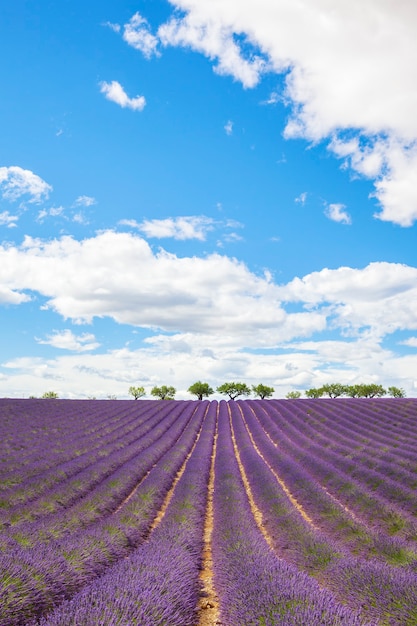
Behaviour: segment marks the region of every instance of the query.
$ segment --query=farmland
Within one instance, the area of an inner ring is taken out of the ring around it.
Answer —
[[[218,401],[24,400],[0,399],[0,625],[5,626],[135,625],[142,626],[206,626],[219,623],[224,626],[417,625],[417,399],[319,399]]]

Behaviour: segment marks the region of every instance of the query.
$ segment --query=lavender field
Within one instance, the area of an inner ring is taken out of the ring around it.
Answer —
[[[0,400],[0,626],[95,626],[99,625],[176,626],[222,626],[417,625],[417,399],[335,399],[217,401],[93,400]]]

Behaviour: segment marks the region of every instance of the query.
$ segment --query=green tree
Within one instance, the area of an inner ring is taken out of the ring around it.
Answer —
[[[53,391],[46,391],[41,397],[41,398],[46,399],[56,399],[59,397],[57,392]]]
[[[159,387],[155,386],[151,391],[151,395],[160,399],[161,400],[173,400],[176,393],[176,389],[172,386],[161,385],[163,386]]]
[[[335,398],[345,394],[347,389],[346,385],[345,385],[338,383],[332,383],[330,384],[326,384],[321,387],[321,391],[325,394],[329,396],[331,398]]]
[[[131,386],[130,386],[128,391],[129,395],[133,396],[134,399],[137,400],[145,395],[145,390],[143,386],[137,386],[139,387]]]
[[[380,397],[386,394],[386,391],[382,385],[375,384],[374,382],[370,384],[364,384],[360,385],[360,393],[361,397],[372,398],[376,397]]]
[[[286,396],[287,399],[297,399],[301,397],[301,392],[297,390],[295,390],[287,393]]]
[[[362,396],[361,395],[361,385],[357,384],[353,385],[350,385],[346,386],[346,395],[353,398]]]
[[[271,397],[275,390],[273,387],[268,386],[261,384],[255,385],[257,386],[252,385],[252,391],[254,392],[255,396],[259,397],[260,399],[264,399],[270,397]]]
[[[203,401],[203,397],[207,397],[215,392],[213,390],[208,383],[204,383],[200,381],[197,381],[188,388],[188,392],[192,394],[192,395],[196,395],[199,401]]]
[[[305,391],[305,395],[309,398],[319,398],[323,396],[323,392],[322,388],[312,388]]]
[[[250,388],[244,383],[236,382],[227,382],[218,387],[217,386],[217,391],[221,394],[228,395],[231,400],[234,400],[241,395],[245,396],[249,396],[251,392]]]
[[[395,398],[402,398],[406,397],[405,391],[401,388],[400,388],[393,386],[389,386],[387,390],[389,395]]]

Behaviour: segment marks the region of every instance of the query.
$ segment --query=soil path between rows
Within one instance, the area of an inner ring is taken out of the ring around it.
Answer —
[[[214,469],[217,445],[218,429],[217,424],[214,438],[208,487],[207,505],[205,518],[204,531],[204,544],[202,564],[202,568],[200,574],[200,578],[202,585],[202,589],[199,604],[199,615],[198,626],[221,626],[221,622],[219,616],[219,600],[214,587],[213,561],[212,556],[211,544],[213,529],[213,500],[215,471]],[[218,418],[218,407],[217,409],[217,420]]]

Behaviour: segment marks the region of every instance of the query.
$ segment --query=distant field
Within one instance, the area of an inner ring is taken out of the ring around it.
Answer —
[[[214,401],[96,400],[0,399],[0,625],[51,626],[190,626],[218,624],[225,626],[417,625],[417,399],[337,399]]]

